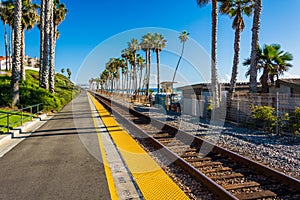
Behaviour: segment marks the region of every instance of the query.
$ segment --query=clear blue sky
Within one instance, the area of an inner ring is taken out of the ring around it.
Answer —
[[[65,21],[61,24],[59,28],[61,35],[57,42],[56,69],[58,72],[62,68],[66,68],[70,67],[73,73],[73,79],[74,81],[78,71],[91,51],[95,48],[102,42],[115,35],[128,30],[146,27],[154,27],[170,29],[179,32],[186,30],[190,33],[190,37],[200,44],[207,52],[210,52],[211,20],[211,5],[201,8],[198,7],[195,0],[186,1],[178,0],[154,0],[150,1],[140,0],[131,0],[127,1],[113,0],[109,1],[99,0],[92,0],[88,1],[80,0],[60,0],[65,3],[69,11]],[[292,64],[295,66],[289,71],[287,75],[300,76],[300,14],[299,10],[300,4],[300,0],[263,0],[263,7],[260,37],[260,44],[266,44],[277,43],[281,44],[283,50],[288,51],[293,54],[294,58]],[[221,80],[227,80],[231,72],[233,53],[233,47],[234,31],[231,27],[232,21],[228,16],[220,15],[219,19],[218,46],[218,66]],[[245,17],[246,27],[242,34],[241,45],[241,62],[250,55],[252,17]],[[26,33],[26,54],[39,57],[39,33],[36,28]],[[103,54],[107,55],[107,58],[99,56],[99,64],[91,67],[96,68],[100,68],[98,74],[93,73],[95,78],[102,71],[103,65],[110,57],[117,56],[113,53],[109,56],[109,52],[104,50]],[[245,80],[245,69],[241,64],[238,78],[241,82]],[[4,55],[3,37],[0,37],[0,53]],[[161,64],[174,65],[177,61],[178,57],[173,56],[172,64],[167,62]],[[119,40],[120,48],[126,47],[127,41]],[[0,26],[0,35],[4,27]]]

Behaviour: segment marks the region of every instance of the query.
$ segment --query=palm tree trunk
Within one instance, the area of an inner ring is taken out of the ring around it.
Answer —
[[[12,68],[12,54],[11,50],[12,44],[11,46],[12,40],[12,36],[11,38],[12,34],[12,33],[9,33],[8,36],[9,36],[8,40],[8,44],[9,52],[8,50],[10,59],[9,64],[9,70],[13,69]],[[11,31],[12,32],[12,29],[8,29]]]
[[[12,51],[12,56],[13,58],[14,48],[14,42],[15,34],[14,27],[12,27],[11,37]]]
[[[228,103],[227,105],[230,109],[231,105],[231,102],[233,98],[234,91],[236,86],[238,70],[239,59],[240,55],[240,43],[241,29],[239,28],[237,28],[235,32],[234,52],[234,58],[233,62],[232,73],[230,82],[230,86],[228,94]]]
[[[24,62],[25,52],[25,30],[23,27],[22,32],[22,44],[21,49],[22,47],[21,54],[21,80],[24,81],[26,80],[26,75]]]
[[[149,68],[148,70],[149,60],[149,56],[148,55],[149,51],[147,48],[145,52],[146,62],[146,77],[145,75],[146,82],[145,80],[146,84],[146,88],[145,95],[148,96],[149,89],[148,78],[148,74]]]
[[[114,78],[112,78],[111,81],[111,93],[113,93],[114,85]]]
[[[46,1],[45,10],[44,30],[44,37],[43,46],[44,44],[43,51],[43,62],[42,77],[42,81],[41,86],[46,89],[48,90],[49,88],[49,66],[48,68],[49,62],[49,50],[50,24],[51,6],[52,1]]]
[[[4,26],[4,35],[5,49],[6,64],[6,71],[10,70],[9,69],[9,67],[8,64],[9,66],[8,59],[8,47],[7,32],[7,28],[5,23]]]
[[[158,49],[156,50],[157,62],[157,93],[160,93],[160,50]]]
[[[134,52],[134,70],[133,81],[133,86],[134,84],[133,88],[135,94],[136,93],[137,87],[137,59],[136,52]]]
[[[124,73],[122,73],[121,86],[121,92],[123,96],[124,84]]]
[[[22,17],[22,0],[15,0],[14,3],[14,33],[15,37],[13,43],[14,41],[14,50],[13,59],[12,76],[11,80],[12,94],[12,107],[15,107],[16,105],[19,101],[19,87],[20,75],[21,59],[21,55],[22,35],[22,21],[21,23]]]
[[[263,73],[261,79],[262,89],[262,93],[268,93],[268,80],[269,72],[268,68],[267,70],[268,66],[265,66],[263,70]]]
[[[214,108],[219,107],[220,103],[220,97],[218,81],[217,74],[217,61],[216,57],[217,51],[217,36],[218,16],[218,4],[217,0],[212,0],[212,42],[211,47],[212,45],[211,52],[211,74],[212,90],[213,102],[213,106]]]
[[[146,87],[146,96],[150,95],[149,94],[150,79],[150,75],[151,63],[151,54],[150,49],[147,49],[148,53],[148,61],[147,70],[148,68],[147,72],[147,76]]]
[[[131,65],[131,69],[129,73],[129,92],[131,95],[132,91],[132,67]]]
[[[139,84],[139,92],[141,92],[142,86],[142,80],[143,76],[142,78],[143,67],[143,63],[140,67],[140,71]]]
[[[45,0],[41,0],[41,6],[40,11],[41,9],[40,18],[40,60],[39,77],[39,83],[41,87],[42,85],[42,76],[44,68],[43,66],[44,62],[43,64],[44,58],[43,60],[44,48],[44,29],[45,11]]]
[[[185,44],[185,42],[183,42],[182,50],[181,55],[176,66],[172,81],[173,82],[174,82],[177,71],[181,60],[183,56]]]
[[[250,74],[250,93],[257,93],[257,68],[258,60],[257,49],[259,45],[259,38],[260,22],[260,18],[262,7],[262,0],[255,0],[255,7],[253,21],[252,34],[251,55]]]
[[[126,92],[127,96],[129,94],[128,87],[128,72],[126,72],[126,83],[125,81]]]
[[[52,4],[50,22],[50,61],[49,66],[50,64],[49,73],[49,91],[52,93],[56,92],[55,91],[55,54],[56,36],[56,32],[57,28],[54,23],[53,12],[53,2]]]

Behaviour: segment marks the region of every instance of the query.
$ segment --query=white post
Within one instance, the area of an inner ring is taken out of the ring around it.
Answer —
[[[239,100],[240,102],[239,96],[239,92],[237,92],[237,123],[239,123],[239,121],[240,115],[239,117],[240,113],[239,115],[240,111],[239,113],[240,108],[240,104],[238,103],[240,103]]]
[[[278,120],[279,116],[279,93],[277,90],[276,95],[276,131],[275,129],[276,132],[274,133],[279,134],[279,124]]]

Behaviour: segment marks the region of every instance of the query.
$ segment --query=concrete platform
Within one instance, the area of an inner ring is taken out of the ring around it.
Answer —
[[[86,93],[82,93],[69,104],[46,123],[9,151],[0,160],[0,199],[111,199],[111,194],[108,185],[100,151],[96,128],[95,128],[88,100]],[[89,149],[84,145],[89,143]]]

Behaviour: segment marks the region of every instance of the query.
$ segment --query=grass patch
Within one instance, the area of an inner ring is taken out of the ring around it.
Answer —
[[[23,124],[24,123],[30,120],[31,120],[31,114],[25,112],[21,113],[20,111],[13,111],[2,109],[0,109],[0,133],[3,133],[7,131],[7,114],[5,113],[9,112],[9,128],[12,129],[17,127],[21,125],[21,120],[23,120]]]

